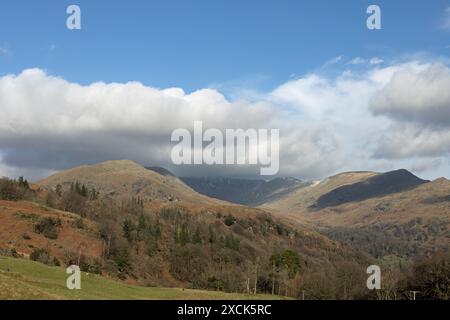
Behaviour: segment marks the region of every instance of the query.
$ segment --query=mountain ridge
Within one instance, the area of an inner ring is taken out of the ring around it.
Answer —
[[[144,200],[166,202],[182,202],[203,205],[220,204],[220,201],[209,198],[194,191],[175,176],[168,174],[164,175],[149,169],[131,160],[114,160],[92,165],[85,165],[61,171],[45,179],[38,181],[36,184],[42,187],[54,190],[59,184],[65,189],[69,189],[71,184],[77,182],[84,185],[89,188],[95,188],[103,197],[122,198],[138,197]]]
[[[341,186],[321,196],[311,208],[316,209],[343,204],[348,202],[361,201],[374,197],[378,197],[398,192],[406,191],[422,184],[430,182],[430,181],[421,179],[404,169],[396,170],[379,174],[363,181],[348,185]]]
[[[270,181],[254,179],[224,178],[218,178],[204,177],[200,178],[192,177],[181,177],[180,179],[193,189],[202,194],[215,198],[239,204],[253,206],[257,206],[268,201],[277,199],[299,187],[304,186],[306,183],[298,179],[289,177],[283,178],[275,178]]]

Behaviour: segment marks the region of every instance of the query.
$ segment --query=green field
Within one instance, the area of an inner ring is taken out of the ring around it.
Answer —
[[[0,299],[27,299],[52,300],[56,299],[95,300],[120,300],[124,299],[129,300],[159,299],[166,300],[189,300],[194,299],[205,300],[224,299],[222,300],[245,299],[279,299],[280,297],[268,295],[254,295],[234,294],[221,292],[170,288],[138,287],[129,285],[111,280],[101,276],[82,273],[81,290],[67,290],[66,283],[67,276],[64,268],[56,267],[51,267],[35,262],[27,260],[4,257],[0,257]]]

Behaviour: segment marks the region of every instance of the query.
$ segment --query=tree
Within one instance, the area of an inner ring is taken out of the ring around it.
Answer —
[[[282,255],[282,262],[285,267],[288,271],[289,272],[289,276],[292,277],[300,271],[300,259],[298,253],[291,250],[286,250]]]
[[[61,185],[59,183],[56,187],[56,190],[55,191],[59,198],[60,197],[62,196],[63,189]]]
[[[93,189],[88,190],[88,195],[91,201],[92,200],[96,200],[98,199],[99,193],[95,188],[91,188]]]
[[[178,236],[178,241],[181,246],[183,246],[187,244],[190,240],[189,233],[186,225],[184,223],[181,228],[181,230]]]
[[[22,176],[20,176],[18,180],[19,187],[21,187],[27,190],[29,189],[29,184],[27,180]]]
[[[81,193],[81,190],[80,185],[78,181],[76,181],[74,189],[75,192],[79,194]]]
[[[145,217],[143,213],[142,212],[139,216],[138,223],[138,231],[143,231],[147,229],[147,222]]]
[[[225,247],[234,250],[238,250],[240,245],[240,241],[239,238],[235,237],[231,234],[227,234],[223,240],[224,244]]]
[[[195,244],[202,244],[202,240],[200,232],[200,228],[198,226],[193,236],[192,237],[192,243]]]
[[[65,191],[67,192],[63,193],[62,198],[60,204],[60,209],[66,211],[76,213],[82,215],[80,216],[85,216],[87,212],[87,203],[86,205],[87,199],[83,197],[78,193],[74,191]],[[75,191],[75,186],[74,189]]]
[[[12,201],[17,201],[23,199],[24,195],[24,194],[21,190],[21,189],[15,181],[4,178],[0,180],[0,199]]]
[[[143,213],[142,212],[139,216],[137,226],[137,234],[138,238],[140,241],[145,239],[150,234],[151,236],[151,231],[148,225],[147,220]]]
[[[132,220],[127,218],[123,223],[122,230],[123,228],[123,236],[130,242],[134,241],[133,240],[132,233],[133,232],[135,228]]]
[[[80,194],[84,197],[87,197],[88,195],[88,190],[84,184],[83,184],[81,188]]]
[[[209,243],[213,244],[214,243],[218,240],[217,239],[215,232],[211,226],[210,225],[208,229],[209,233],[209,238],[208,236]]]
[[[450,254],[446,254],[437,254],[430,258],[418,261],[414,264],[413,269],[410,275],[407,279],[405,289],[406,293],[415,291],[418,292],[417,299],[442,300],[450,300]]]
[[[153,235],[156,240],[162,239],[161,238],[162,233],[161,229],[161,225],[159,221],[159,219],[154,226],[153,229]]]
[[[300,270],[300,259],[297,253],[291,250],[286,250],[281,254],[276,253],[271,256],[270,260],[273,270],[275,266],[278,272],[284,269],[288,271],[291,278],[295,276]]]

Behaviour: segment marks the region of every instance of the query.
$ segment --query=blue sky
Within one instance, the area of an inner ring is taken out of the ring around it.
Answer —
[[[446,8],[450,5],[449,0],[417,1],[396,0],[382,1],[332,1],[328,0],[308,1],[229,0],[225,1],[198,0],[178,1],[168,0],[96,1],[75,1],[45,0],[39,1],[5,0],[0,3],[0,47],[8,51],[0,60],[0,74],[17,73],[27,68],[38,67],[71,81],[86,84],[96,81],[115,82],[138,81],[154,87],[181,87],[188,91],[215,85],[241,83],[259,89],[270,89],[286,81],[291,77],[311,72],[333,57],[379,57],[386,60],[421,51],[436,55],[448,55],[450,33],[440,29]],[[70,31],[65,28],[66,9],[69,4],[78,4],[82,11],[82,31]],[[381,7],[383,30],[370,32],[366,27],[366,9],[369,4],[377,4]]]
[[[361,170],[386,171],[405,168],[425,178],[450,177],[450,1],[362,0],[283,0],[198,0],[124,1],[2,0],[0,6],[0,176],[24,176],[37,179],[64,168],[116,159],[130,159],[146,165],[163,166],[182,176],[209,175],[259,177],[257,168],[234,166],[174,166],[170,158],[171,134],[177,128],[191,129],[194,121],[202,120],[206,128],[280,128],[280,175],[311,179],[319,179],[343,171]],[[382,17],[382,30],[368,30],[366,9],[371,4],[380,5]],[[68,30],[66,8],[73,3],[81,7],[82,30]]]

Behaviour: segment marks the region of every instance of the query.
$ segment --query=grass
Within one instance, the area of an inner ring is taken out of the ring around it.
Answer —
[[[33,261],[0,256],[0,299],[29,300],[140,300],[190,300],[194,299],[203,300],[265,299],[272,300],[281,298],[269,295],[250,295],[226,293],[222,292],[171,288],[137,287],[114,281],[98,275],[82,273],[81,282],[81,290],[69,290],[66,286],[67,275],[64,268],[47,266]]]

